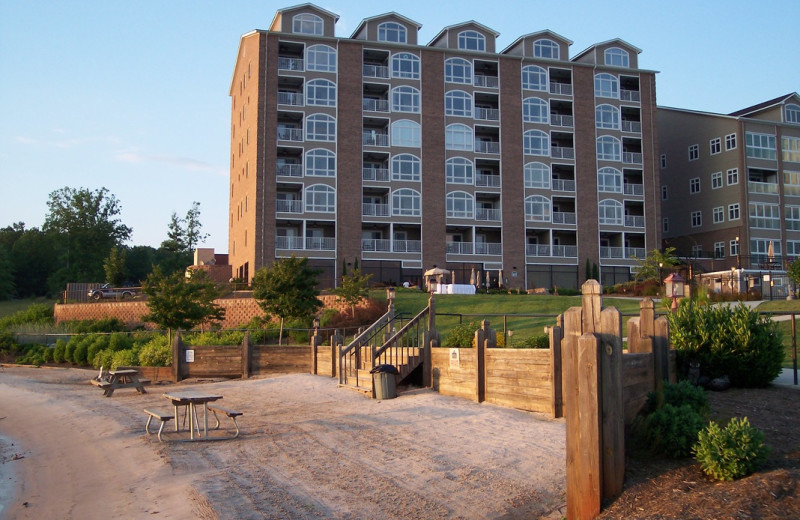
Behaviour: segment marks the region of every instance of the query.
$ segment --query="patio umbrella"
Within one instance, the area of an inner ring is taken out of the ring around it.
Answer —
[[[774,251],[774,246],[773,241],[769,240],[767,255],[770,262],[770,263],[774,261],[775,254]]]
[[[489,271],[487,270],[485,273],[485,284],[487,289],[489,288],[491,280],[491,276]]]
[[[480,287],[482,278],[482,275],[481,270],[478,270],[476,275],[476,279],[475,283],[476,287]]]
[[[475,285],[475,269],[473,266],[471,270],[470,281],[470,285]]]
[[[503,273],[502,269],[499,269],[498,272],[498,286],[501,287],[503,286]]]

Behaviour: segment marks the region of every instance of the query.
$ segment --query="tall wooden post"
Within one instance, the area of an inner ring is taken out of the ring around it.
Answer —
[[[252,343],[250,337],[249,331],[244,333],[245,335],[242,344],[242,351],[241,355],[242,359],[242,378],[245,379],[250,377],[251,371],[252,349],[253,349]]]
[[[332,337],[331,338],[331,377],[337,377],[337,363],[339,363],[339,355],[340,347],[343,342],[343,337],[339,329],[335,329]]]
[[[550,349],[550,371],[552,382],[551,413],[553,418],[558,418],[563,417],[563,375],[562,350],[563,328],[560,326],[555,326],[548,329]]]
[[[184,356],[183,345],[180,335],[180,331],[176,331],[172,343],[172,371],[173,379],[176,383],[182,380],[182,365]]]
[[[488,320],[482,321],[482,328],[475,332],[476,352],[476,400],[478,403],[485,401],[486,389],[485,357],[486,349],[489,345],[488,337],[491,331]]]

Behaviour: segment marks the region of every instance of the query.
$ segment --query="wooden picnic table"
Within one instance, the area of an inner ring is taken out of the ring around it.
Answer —
[[[199,431],[198,418],[196,410],[198,405],[202,406],[204,419],[203,424],[203,435],[201,439],[208,439],[208,424],[207,409],[206,405],[210,402],[216,401],[223,398],[221,395],[192,390],[177,390],[162,394],[167,398],[171,400],[175,411],[175,429],[178,433],[180,427],[178,421],[178,406],[188,407],[190,440],[196,440],[194,434],[195,427]]]
[[[138,370],[132,369],[122,369],[108,372],[108,380],[91,380],[92,384],[101,388],[104,390],[104,396],[111,397],[115,390],[123,388],[135,388],[141,394],[145,394],[146,391],[143,385],[150,382],[148,379],[140,379],[138,376]]]

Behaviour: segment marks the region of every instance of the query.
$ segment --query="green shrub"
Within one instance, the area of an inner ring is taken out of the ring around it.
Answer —
[[[736,307],[697,305],[690,302],[681,303],[676,312],[668,314],[671,341],[676,349],[677,359],[682,372],[686,373],[690,361],[700,362],[701,373],[711,378],[728,375],[733,385],[741,387],[756,387],[768,385],[781,371],[784,355],[780,334],[775,323],[742,305]]]
[[[97,352],[103,350],[108,347],[108,336],[104,335],[94,335],[91,342],[88,347],[86,356],[87,364],[92,364]]]
[[[87,337],[84,341],[79,342],[76,346],[72,354],[72,363],[79,365],[83,365],[87,364],[88,349],[90,344],[94,342],[92,339]]]
[[[113,361],[114,353],[109,347],[97,353],[92,361],[92,366],[96,369],[102,367],[107,370],[111,368]]]
[[[68,321],[63,326],[71,332],[80,334],[97,333],[122,332],[127,330],[125,323],[118,318],[112,317],[105,318]]]
[[[111,369],[115,369],[121,366],[138,366],[139,364],[137,356],[135,351],[133,349],[129,350],[124,350],[118,351],[113,353],[111,364]]]
[[[102,337],[108,338],[107,341],[108,348],[109,348],[113,351],[117,351],[129,349],[133,347],[134,342],[128,334],[120,332],[116,332],[108,336],[103,335]]]
[[[453,328],[444,339],[443,346],[446,347],[469,348],[474,346],[475,333],[480,327],[477,322],[473,321],[460,323]]]
[[[732,418],[727,427],[723,429],[716,423],[712,421],[706,428],[699,433],[698,441],[693,449],[695,456],[703,471],[708,475],[718,480],[733,480],[748,475],[757,469],[766,459],[770,449],[764,444],[764,437],[762,432],[751,426],[746,417],[742,419]]]
[[[61,363],[65,362],[65,350],[67,342],[62,339],[58,339],[55,346],[53,349],[53,362],[57,363]]]
[[[64,355],[64,362],[73,363],[73,355],[76,348],[79,343],[83,340],[84,336],[72,336],[65,346]]]
[[[691,455],[693,446],[697,441],[698,433],[704,426],[704,418],[687,404],[676,407],[670,404],[666,404],[651,413],[642,417],[634,426],[634,431],[638,439],[645,443],[653,452],[675,458],[685,457]]]
[[[0,331],[9,331],[25,324],[51,324],[53,321],[53,304],[33,304],[28,307],[13,314],[0,318]]]
[[[529,348],[546,349],[550,347],[549,340],[549,336],[545,334],[540,335],[533,335],[526,338],[521,342],[520,348]]]
[[[244,331],[233,330],[231,331],[209,332],[200,332],[187,334],[182,337],[183,342],[188,345],[238,345],[242,343],[244,338]]]
[[[139,362],[141,366],[170,366],[172,363],[172,351],[165,336],[160,336],[141,346],[138,353]]]
[[[54,348],[49,347],[45,347],[42,351],[42,358],[44,363],[52,363],[54,359]]]
[[[677,407],[684,405],[688,405],[696,412],[705,418],[710,410],[707,396],[705,391],[700,387],[696,387],[684,379],[676,384],[665,383],[660,395],[655,392],[650,392],[646,403],[641,412],[644,415],[651,413],[661,406],[668,404]]]

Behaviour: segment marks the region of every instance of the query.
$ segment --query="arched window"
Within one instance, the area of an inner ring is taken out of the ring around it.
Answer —
[[[523,89],[542,91],[547,91],[547,71],[541,67],[534,65],[524,66],[522,70],[522,85]]]
[[[395,216],[421,216],[421,197],[419,192],[412,189],[405,188],[392,191],[392,214]]]
[[[450,192],[446,195],[446,216],[452,218],[466,218],[470,219],[474,218],[474,200],[472,195],[468,193],[460,191],[456,191]]]
[[[399,154],[392,157],[391,166],[392,180],[399,181],[406,181],[419,182],[421,179],[421,162],[419,158],[410,154]]]
[[[308,47],[306,54],[305,62],[307,70],[311,71],[332,72],[336,72],[336,60],[337,62],[336,50],[327,45],[319,44]]]
[[[551,222],[551,203],[549,199],[540,195],[532,195],[525,198],[525,216],[527,221],[544,222]]]
[[[596,151],[598,160],[615,161],[621,161],[621,144],[620,140],[612,136],[600,136],[596,142]]]
[[[451,58],[446,60],[445,61],[445,81],[448,82],[454,83],[473,84],[473,75],[472,64],[467,60],[460,58]]]
[[[407,43],[407,31],[405,26],[395,22],[383,22],[378,27],[378,40],[380,41],[398,43]]]
[[[416,55],[409,53],[397,53],[392,56],[392,77],[395,78],[420,79],[420,63],[419,59]]]
[[[596,107],[596,128],[620,129],[620,116],[619,109],[611,105],[605,104],[601,104]]]
[[[540,162],[530,162],[525,164],[524,169],[524,184],[526,188],[532,188],[549,189],[551,184],[551,175],[549,166]]]
[[[325,114],[312,114],[306,118],[305,126],[306,136],[306,140],[313,141],[336,141],[336,124],[335,120],[332,116]]]
[[[552,59],[557,60],[560,58],[560,53],[558,44],[552,40],[546,39],[541,39],[534,42],[533,51],[534,49],[534,56],[538,58]]]
[[[305,176],[336,176],[336,157],[334,152],[324,149],[314,149],[307,152],[305,158]]]
[[[785,122],[790,123],[800,124],[800,106],[793,104],[787,104],[785,107]]]
[[[606,199],[599,202],[599,209],[598,220],[599,224],[618,225],[623,225],[623,206],[621,202],[610,199]]]
[[[604,97],[618,99],[619,97],[619,90],[618,79],[613,75],[605,73],[595,74],[595,97]]]
[[[293,24],[292,29],[293,33],[313,35],[317,35],[322,36],[324,32],[324,24],[322,18],[313,14],[307,13],[300,13],[302,14],[295,15],[292,20]]]
[[[445,142],[445,149],[450,150],[458,150],[471,151],[474,147],[474,141],[472,128],[462,124],[451,124],[446,127]]]
[[[445,105],[446,115],[455,116],[472,117],[473,113],[473,103],[472,96],[466,92],[458,90],[448,91],[445,95]]]
[[[336,87],[333,82],[325,79],[317,79],[309,81],[306,85],[306,105],[327,106],[336,106]]]
[[[305,212],[318,212],[331,213],[335,212],[335,201],[336,197],[334,188],[326,185],[313,185],[306,188],[305,193]]]
[[[529,130],[524,133],[524,153],[529,155],[550,156],[550,146],[548,134],[540,130]]]
[[[523,119],[525,122],[538,123],[548,123],[549,119],[549,109],[548,104],[545,100],[535,97],[532,97],[523,99]]]
[[[458,48],[464,50],[486,51],[485,38],[481,33],[472,30],[466,30],[468,31],[463,31],[458,34]]]
[[[421,145],[421,129],[420,124],[410,120],[400,120],[392,122],[391,126],[391,142],[392,146],[414,147],[418,149]]]
[[[392,111],[397,112],[403,112],[420,113],[420,91],[414,87],[406,86],[392,88]]]
[[[456,184],[465,184],[472,185],[474,182],[474,170],[473,163],[468,159],[461,157],[448,158],[446,162],[446,182]]]
[[[606,65],[625,67],[629,67],[629,53],[621,48],[615,47],[604,50],[604,60]]]
[[[598,170],[598,191],[604,192],[622,193],[622,174],[618,169],[610,167],[603,167]]]

